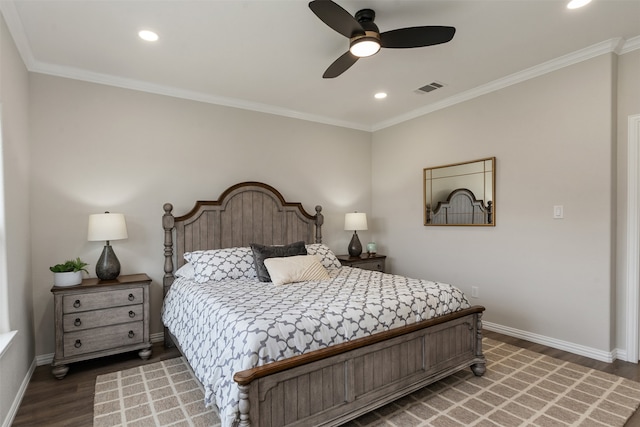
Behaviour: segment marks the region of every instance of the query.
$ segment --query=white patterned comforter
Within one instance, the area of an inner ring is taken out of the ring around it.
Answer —
[[[379,332],[457,311],[470,306],[463,292],[450,285],[354,268],[344,267],[329,270],[331,280],[319,282],[305,282],[276,286],[271,283],[248,279],[231,280],[201,284],[182,278],[176,279],[165,298],[162,314],[163,322],[176,338],[197,377],[205,388],[205,403],[209,406],[215,403],[219,409],[222,426],[227,427],[235,424],[238,413],[238,389],[233,380],[233,373]]]

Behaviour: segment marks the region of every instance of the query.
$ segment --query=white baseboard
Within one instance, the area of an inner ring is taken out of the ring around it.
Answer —
[[[569,342],[556,339],[517,329],[504,326],[490,322],[482,321],[483,328],[488,330],[506,335],[540,344],[590,358],[609,363],[613,362],[617,358],[625,360],[625,358],[620,357],[623,351],[617,349],[609,352],[588,347]]]
[[[35,359],[37,366],[41,366],[51,364],[53,360],[54,356],[54,353],[50,353],[48,354],[40,355],[36,356],[36,359]]]
[[[153,343],[163,342],[164,340],[164,334],[163,332],[159,332],[159,333],[150,334],[150,341]]]
[[[36,366],[36,360],[34,359],[31,364],[19,389],[14,400],[2,425],[2,427],[10,427],[14,420],[19,408],[32,376],[35,370]]]

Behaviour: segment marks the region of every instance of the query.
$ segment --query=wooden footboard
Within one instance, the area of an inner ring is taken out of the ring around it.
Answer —
[[[240,388],[240,426],[265,427],[290,426],[333,426],[341,424],[467,367],[471,367],[475,375],[483,375],[485,371],[485,359],[482,352],[481,317],[485,307],[475,306],[456,313],[381,333],[375,335],[237,373],[234,377]]]

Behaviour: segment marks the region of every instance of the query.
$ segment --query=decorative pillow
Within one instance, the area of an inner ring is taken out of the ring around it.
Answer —
[[[286,257],[300,255],[307,255],[307,252],[304,240],[286,245],[279,245],[269,246],[252,243],[250,245],[253,255],[257,276],[260,282],[270,282],[271,280],[269,273],[264,264],[265,259],[277,257]]]
[[[189,263],[186,263],[182,266],[174,273],[175,277],[180,277],[189,279],[193,279],[195,275],[193,264]]]
[[[204,283],[210,281],[219,281],[227,279],[250,278],[255,278],[256,274],[251,249],[248,247],[236,247],[212,250],[188,252],[184,254],[185,260],[194,265],[194,280],[198,283]]]
[[[312,255],[316,255],[320,260],[323,266],[328,269],[338,268],[342,267],[340,262],[332,251],[326,245],[322,244],[311,244],[306,246],[307,254]]]
[[[270,275],[272,282],[277,285],[313,280],[328,280],[330,277],[327,271],[323,266],[315,255],[303,255],[299,256],[268,258],[263,261]]]

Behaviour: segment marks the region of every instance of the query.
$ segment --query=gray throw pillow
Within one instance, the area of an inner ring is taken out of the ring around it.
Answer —
[[[271,278],[265,265],[264,264],[264,260],[268,258],[293,256],[300,255],[308,255],[304,240],[286,245],[275,245],[271,246],[252,243],[250,246],[253,253],[255,267],[258,279],[262,282],[271,282]]]

